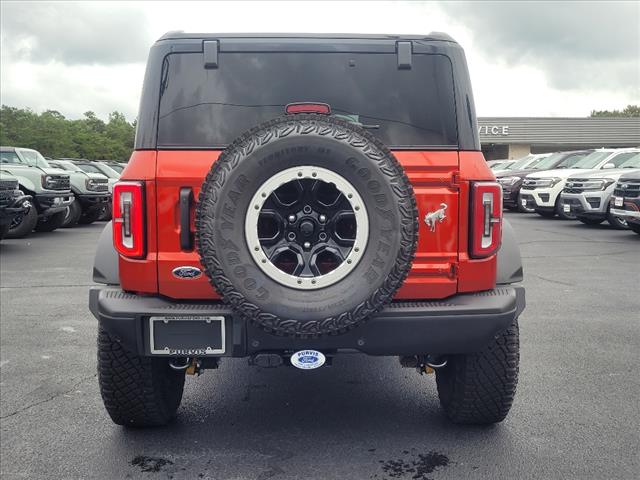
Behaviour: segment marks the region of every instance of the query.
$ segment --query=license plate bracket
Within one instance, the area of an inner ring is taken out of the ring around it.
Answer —
[[[151,355],[196,356],[219,355],[225,353],[225,324],[224,317],[216,316],[154,316],[149,318],[149,341]]]
[[[564,203],[566,204],[563,204],[563,210],[566,214],[567,213],[571,212],[571,206],[572,205]]]
[[[624,203],[624,198],[622,197],[614,197],[614,206],[618,207],[622,207]]]

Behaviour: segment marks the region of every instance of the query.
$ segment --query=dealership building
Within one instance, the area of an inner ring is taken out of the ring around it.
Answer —
[[[568,118],[501,117],[478,117],[479,134],[483,152],[487,160],[508,158],[509,159],[519,158],[530,153],[540,153],[602,147],[640,147],[640,117],[604,117]]]

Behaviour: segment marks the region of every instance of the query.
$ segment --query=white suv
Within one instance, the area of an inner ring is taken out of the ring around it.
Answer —
[[[552,217],[557,214],[564,219],[575,219],[576,215],[570,211],[563,210],[560,194],[564,188],[568,177],[581,173],[590,172],[601,169],[615,169],[640,151],[638,148],[628,148],[626,149],[599,149],[588,155],[567,169],[559,169],[537,172],[528,175],[523,182],[520,194],[520,199],[527,207],[534,208],[539,215],[546,217]]]

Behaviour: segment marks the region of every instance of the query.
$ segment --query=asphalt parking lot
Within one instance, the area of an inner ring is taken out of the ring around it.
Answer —
[[[457,427],[446,422],[439,408],[434,378],[400,368],[395,358],[338,357],[333,366],[307,372],[290,368],[260,369],[248,366],[246,360],[226,360],[218,371],[206,371],[200,378],[189,377],[177,421],[169,427],[151,430],[126,430],[111,423],[103,409],[95,375],[95,340],[97,324],[86,308],[94,246],[103,225],[98,224],[6,241],[0,245],[1,310],[0,393],[1,478],[31,478],[280,479],[417,479],[636,478],[640,467],[640,376],[637,372],[640,342],[640,236],[633,233],[526,215],[507,214],[518,236],[524,260],[528,307],[520,319],[522,354],[519,389],[514,407],[506,421],[494,427]]]

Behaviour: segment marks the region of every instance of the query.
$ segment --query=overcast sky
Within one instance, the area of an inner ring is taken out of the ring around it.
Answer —
[[[467,54],[478,114],[482,116],[587,116],[592,109],[620,109],[631,103],[640,104],[640,2],[513,2],[339,2],[240,2],[218,3],[158,2],[2,2],[0,6],[1,36],[0,100],[3,104],[37,110],[56,109],[69,118],[76,118],[91,109],[104,118],[113,110],[122,111],[131,121],[136,115],[147,52],[154,40],[169,30],[217,32],[294,32],[427,34],[432,31],[445,31],[461,43]]]

